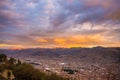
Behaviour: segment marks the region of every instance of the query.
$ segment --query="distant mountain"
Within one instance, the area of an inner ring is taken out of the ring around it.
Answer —
[[[49,59],[55,59],[53,58],[63,59],[69,61],[74,61],[89,62],[102,63],[106,64],[104,63],[119,63],[120,61],[120,50],[119,46],[118,48],[107,48],[99,47],[95,47],[93,48],[64,48],[48,49],[40,48],[32,49],[28,49],[16,50],[12,50],[0,49],[0,53],[6,54],[11,57],[17,57],[15,56],[21,57],[19,56],[24,57],[38,57],[36,58],[43,57]]]

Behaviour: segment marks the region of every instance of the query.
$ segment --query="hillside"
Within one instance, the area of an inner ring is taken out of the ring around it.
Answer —
[[[9,56],[11,56],[18,57],[18,56],[23,58],[26,57],[44,58],[51,59],[63,59],[69,61],[77,61],[75,62],[80,61],[78,62],[82,61],[81,62],[102,63],[106,64],[107,63],[119,63],[120,59],[120,48],[105,48],[99,47],[95,47],[93,48],[64,48],[48,49],[41,48],[31,49],[15,50],[11,50],[1,49],[0,51],[1,53],[5,53]]]

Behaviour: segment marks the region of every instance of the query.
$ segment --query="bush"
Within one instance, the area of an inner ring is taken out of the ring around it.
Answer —
[[[33,67],[32,65],[28,64],[24,64],[26,63],[22,64],[21,65],[16,67],[13,71],[14,74],[17,80],[68,80],[68,79],[55,75],[57,74],[48,75],[42,72],[41,72]]]
[[[44,75],[42,79],[43,80],[70,80],[59,76],[55,74],[51,74],[53,75]]]
[[[25,64],[25,63],[17,67],[13,70],[13,72],[17,80],[41,80],[41,79],[44,74],[40,72],[38,71],[40,70],[34,69],[34,67],[29,64]]]

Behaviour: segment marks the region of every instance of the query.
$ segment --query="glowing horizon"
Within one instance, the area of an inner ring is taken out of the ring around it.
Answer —
[[[98,46],[109,47],[120,47],[120,10],[119,12],[120,4],[119,6],[120,0],[105,0],[107,1],[101,0],[65,0],[67,1],[61,0],[10,0],[1,0],[0,3],[0,49],[13,49],[34,48],[58,48],[85,47],[94,47]]]

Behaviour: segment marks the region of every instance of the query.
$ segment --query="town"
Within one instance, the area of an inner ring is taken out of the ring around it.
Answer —
[[[73,80],[90,80],[88,79],[95,80],[109,80],[110,77],[110,79],[119,80],[120,78],[119,76],[120,72],[119,55],[119,48],[107,48],[97,47],[95,48],[80,48],[62,49],[37,49],[15,50],[11,50],[8,52],[8,56],[11,57],[13,57],[20,60],[23,63],[28,63],[32,65],[37,69],[48,74],[54,73],[61,76],[72,79]],[[112,51],[114,51],[113,53],[109,53]],[[71,53],[74,51],[74,54]],[[12,53],[9,52],[13,51],[12,52]],[[86,52],[90,51],[89,52],[89,53]],[[25,54],[22,54],[23,52]],[[50,51],[48,52],[45,51]],[[18,53],[13,53],[16,52]],[[2,52],[4,52],[3,50]],[[95,54],[94,52],[95,50]],[[20,52],[21,54],[19,54]],[[35,52],[36,51],[38,52]],[[104,56],[101,56],[102,55]]]

